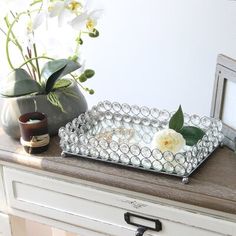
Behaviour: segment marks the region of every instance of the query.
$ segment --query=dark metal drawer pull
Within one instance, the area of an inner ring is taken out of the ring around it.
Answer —
[[[124,218],[127,223],[131,225],[137,226],[138,228],[135,234],[135,236],[144,236],[142,235],[146,232],[144,231],[150,230],[157,231],[157,232],[162,230],[162,226],[161,222],[157,219],[153,219],[142,216],[141,216],[127,212],[127,213],[124,214]],[[145,221],[148,225],[141,225],[141,224],[137,222],[141,220],[140,219]]]

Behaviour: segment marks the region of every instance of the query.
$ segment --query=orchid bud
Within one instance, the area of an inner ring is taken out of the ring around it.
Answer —
[[[81,74],[79,77],[79,81],[82,83],[86,81],[87,80],[87,76],[86,78],[85,74]]]
[[[86,78],[88,78],[88,79],[93,77],[95,73],[95,71],[91,69],[86,69],[84,72],[84,76],[85,74]]]

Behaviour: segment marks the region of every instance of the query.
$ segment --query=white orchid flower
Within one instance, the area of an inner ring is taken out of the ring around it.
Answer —
[[[41,26],[45,20],[46,20],[47,16],[45,12],[39,12],[34,18],[29,20],[27,26],[27,32],[28,34],[32,34],[35,30]]]
[[[95,11],[87,12],[87,11],[77,16],[71,21],[69,23],[72,27],[72,28],[76,30],[80,30],[85,26],[89,31],[93,31],[93,30],[96,26],[97,25],[97,21],[100,17],[103,11],[101,10],[93,10]]]
[[[62,26],[65,21],[69,18],[69,21],[73,16],[74,18],[74,14],[79,14],[83,7],[82,3],[80,1],[76,0],[67,0],[63,1],[59,1],[53,2],[49,5],[48,9],[50,18],[51,17],[58,17],[58,22],[59,26]]]

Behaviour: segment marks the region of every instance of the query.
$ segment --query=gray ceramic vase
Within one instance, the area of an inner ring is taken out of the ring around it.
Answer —
[[[10,136],[19,140],[20,136],[20,130],[18,124],[18,119],[20,115],[37,110],[39,112],[46,114],[48,118],[48,122],[49,134],[52,136],[58,134],[58,129],[73,119],[86,111],[88,107],[85,98],[79,89],[76,83],[72,83],[69,87],[66,88],[66,94],[58,89],[56,92],[58,97],[61,104],[65,111],[66,112],[62,112],[61,109],[51,104],[47,99],[47,95],[30,95],[18,97],[6,98],[2,98],[1,120],[1,124],[5,132]],[[74,96],[68,95],[66,95],[70,93]]]

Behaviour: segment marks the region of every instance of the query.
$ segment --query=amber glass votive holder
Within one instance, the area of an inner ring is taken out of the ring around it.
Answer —
[[[46,115],[42,113],[38,112],[30,112],[32,113],[27,113],[20,116],[18,121],[20,127],[21,137],[20,141],[24,148],[26,152],[31,154],[35,154],[43,152],[47,150],[49,146],[50,138],[48,132],[48,124]]]

